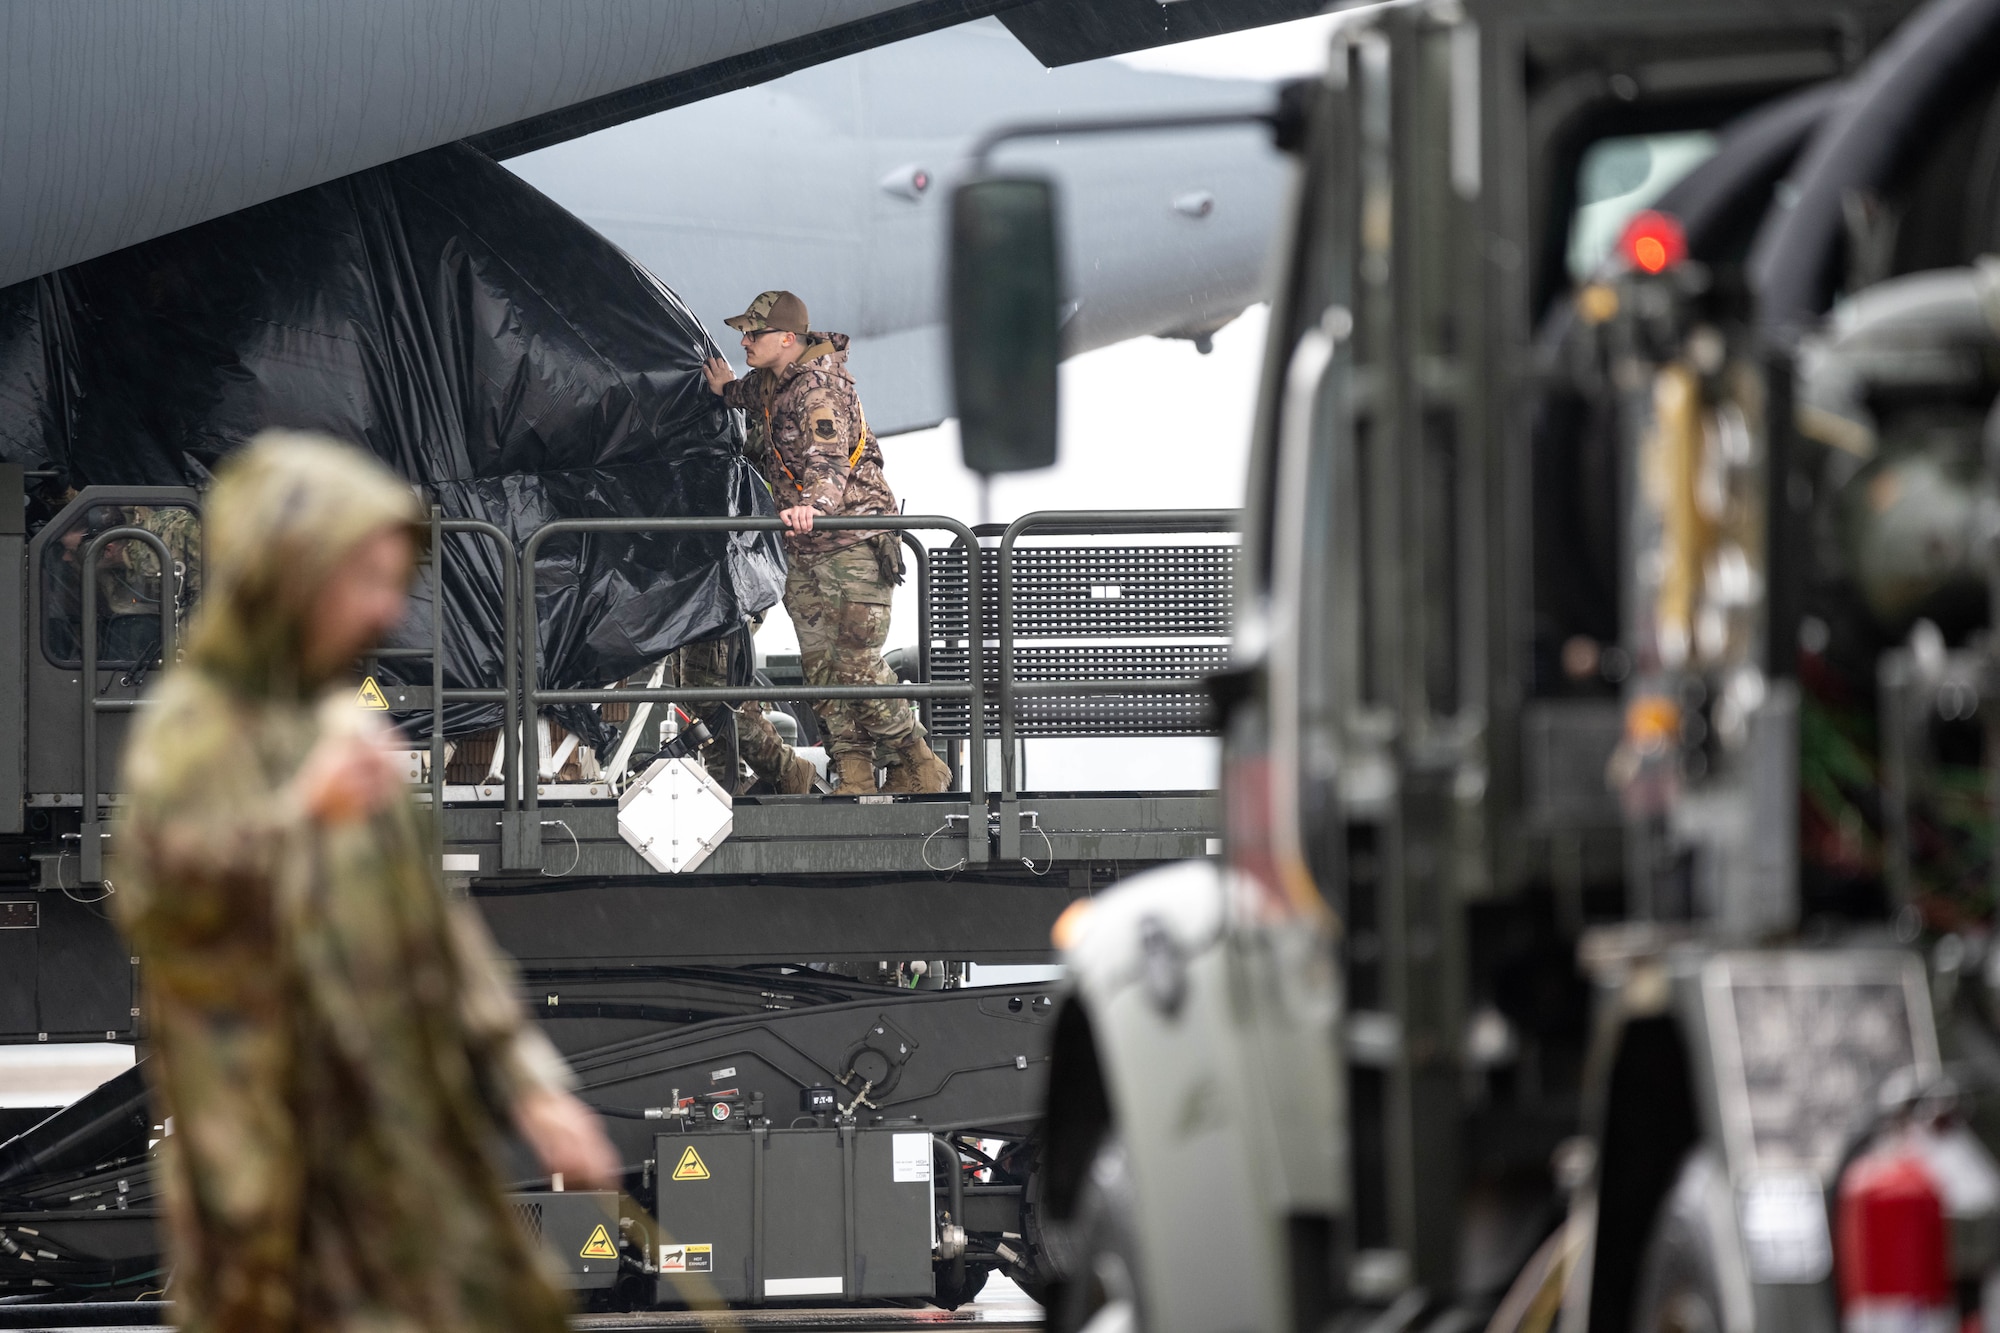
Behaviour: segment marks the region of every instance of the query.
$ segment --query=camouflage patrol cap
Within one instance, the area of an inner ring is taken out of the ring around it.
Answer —
[[[727,325],[741,332],[784,331],[803,336],[809,330],[806,305],[790,291],[768,290],[756,297],[743,314],[724,320]]]

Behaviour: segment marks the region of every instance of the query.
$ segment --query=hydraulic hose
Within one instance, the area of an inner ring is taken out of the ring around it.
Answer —
[[[2000,0],[1931,0],[1897,30],[1855,77],[1792,173],[1792,203],[1773,210],[1759,230],[1751,255],[1751,276],[1765,333],[1781,346],[1793,343],[1828,307],[1835,283],[1834,268],[1845,231],[1846,200],[1856,191],[1877,189],[1891,182],[1898,168],[1987,81],[2000,53]]]
[[[1712,259],[1712,250],[1749,231],[1768,204],[1773,185],[1790,166],[1839,100],[1840,84],[1829,82],[1809,86],[1757,107],[1725,126],[1715,153],[1667,190],[1652,207],[1674,216],[1684,227],[1690,255],[1698,259]]]
[[[946,1172],[948,1207],[952,1225],[965,1229],[965,1220],[963,1214],[963,1169],[958,1152],[945,1136],[932,1136],[932,1143],[935,1157]],[[963,1246],[951,1261],[951,1280],[954,1290],[962,1291],[965,1285],[966,1264]]]
[[[142,1066],[136,1064],[67,1107],[0,1146],[0,1193],[14,1192],[35,1179],[84,1170],[136,1144],[142,1149],[152,1126]]]

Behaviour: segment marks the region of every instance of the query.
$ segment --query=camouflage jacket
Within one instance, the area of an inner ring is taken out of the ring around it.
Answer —
[[[372,817],[328,825],[308,817],[289,790],[292,777],[321,736],[373,727],[354,705],[353,683],[307,669],[299,652],[306,616],[337,561],[370,531],[419,517],[408,488],[367,459],[324,445],[288,452],[259,444],[223,468],[207,509],[208,585],[182,662],[165,672],[135,724],[124,762],[129,814],[114,845],[112,906],[141,965],[155,1116],[172,1116],[159,1167],[179,1326],[190,1333],[391,1329],[406,1333],[564,1333],[565,1304],[511,1215],[500,1172],[502,1130],[522,1093],[569,1082],[555,1049],[523,1018],[512,977],[471,905],[444,896],[428,814],[399,799]]]
[[[778,375],[760,369],[725,386],[723,396],[726,405],[744,410],[749,423],[751,455],[765,475],[780,509],[807,504],[824,516],[847,516],[897,513],[897,502],[885,479],[881,452],[872,434],[864,438],[863,418],[856,387],[846,365],[847,334],[811,333],[802,356]],[[803,535],[785,533],[787,554],[811,558],[849,547],[875,535],[868,532],[815,532]]]

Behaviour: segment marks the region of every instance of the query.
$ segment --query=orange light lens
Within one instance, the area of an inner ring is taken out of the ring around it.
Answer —
[[[1680,708],[1671,700],[1657,695],[1645,695],[1628,702],[1625,718],[1625,732],[1627,739],[1642,751],[1650,751],[1664,744],[1679,733],[1681,722]]]
[[[1633,266],[1648,274],[1658,274],[1687,257],[1687,249],[1685,233],[1679,221],[1671,215],[1647,209],[1632,218],[1621,237],[1619,250]]]
[[[1059,916],[1051,931],[1052,944],[1058,951],[1067,951],[1080,936],[1086,919],[1094,907],[1093,899],[1081,898],[1071,902]]]

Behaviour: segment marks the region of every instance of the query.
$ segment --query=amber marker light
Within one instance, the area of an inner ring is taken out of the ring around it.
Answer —
[[[1688,257],[1685,233],[1678,219],[1669,214],[1647,209],[1630,220],[1620,238],[1618,250],[1634,267],[1648,274],[1658,274]]]
[[[1642,695],[1628,702],[1625,715],[1625,738],[1641,752],[1656,752],[1680,733],[1681,711],[1672,700],[1660,695]]]
[[[1075,900],[1060,914],[1051,931],[1052,943],[1057,950],[1066,952],[1079,938],[1086,919],[1094,906],[1094,901],[1088,897]]]

